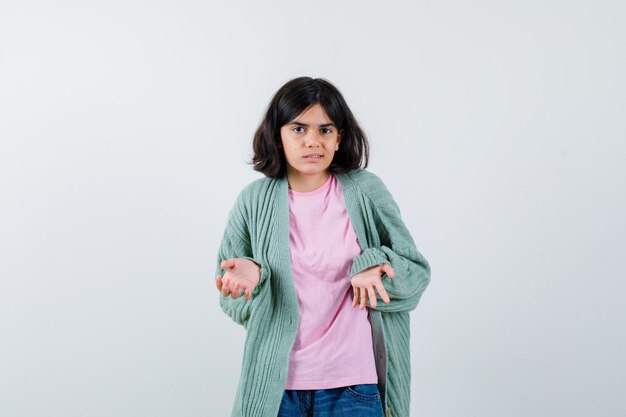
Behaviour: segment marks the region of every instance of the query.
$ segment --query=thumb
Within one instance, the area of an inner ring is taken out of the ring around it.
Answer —
[[[394,278],[395,276],[395,272],[391,265],[389,264],[384,264],[382,265],[382,269],[390,278]]]
[[[222,269],[229,268],[234,268],[235,266],[235,260],[234,258],[230,258],[232,259],[223,260],[220,265]]]

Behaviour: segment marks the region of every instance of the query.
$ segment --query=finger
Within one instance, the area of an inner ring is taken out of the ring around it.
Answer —
[[[250,299],[251,295],[251,291],[248,289],[246,289],[244,295],[244,297],[245,301],[251,300]]]
[[[360,308],[362,311],[365,307],[367,302],[367,293],[365,289],[364,288],[360,288],[360,294],[361,300],[359,309]]]
[[[354,290],[354,299],[352,302],[352,306],[354,307],[358,307],[361,302],[361,290],[359,287],[355,287]]]
[[[223,269],[230,268],[234,268],[235,266],[235,259],[233,258],[225,260],[224,259],[221,263],[220,267]]]
[[[353,296],[352,307],[355,307],[357,304],[357,298],[358,300],[357,292],[357,288],[353,287]]]
[[[391,278],[394,278],[395,276],[395,272],[393,268],[390,264],[383,264],[382,268],[385,273]]]
[[[355,308],[356,307],[358,308],[361,302],[361,296],[362,298],[361,290],[358,286],[357,288],[356,286]]]
[[[223,279],[222,287],[221,291],[223,296],[227,297],[229,295],[231,291],[230,286],[230,279]]]
[[[381,297],[386,304],[390,303],[390,299],[382,283],[377,283],[376,286],[376,288]]]
[[[370,305],[373,308],[377,307],[376,306],[376,302],[377,302],[375,293],[373,287],[368,287],[368,289],[367,289]]]
[[[232,295],[231,295],[233,299],[237,299],[239,296],[241,292],[240,282],[236,282],[232,290]]]
[[[247,288],[242,284],[241,284],[238,291],[238,297],[245,297],[245,292],[246,294]]]
[[[222,287],[222,279],[221,275],[218,275],[215,282],[218,290],[221,291]]]

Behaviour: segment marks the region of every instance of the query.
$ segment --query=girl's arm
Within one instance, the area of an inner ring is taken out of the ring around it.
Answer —
[[[242,295],[235,299],[230,296],[224,296],[220,291],[219,296],[219,304],[222,309],[232,320],[241,325],[247,328],[247,322],[255,305],[262,286],[269,276],[270,271],[267,265],[253,258],[248,230],[245,224],[242,208],[242,201],[239,197],[237,202],[229,214],[226,228],[218,251],[217,266],[215,276],[224,276],[226,269],[221,269],[221,262],[228,259],[235,258],[243,258],[251,260],[261,267],[260,274],[260,280],[252,292],[251,297],[247,302]]]
[[[423,293],[430,281],[430,265],[417,249],[413,239],[401,218],[400,210],[381,180],[376,177],[373,186],[368,193],[376,215],[376,231],[380,239],[380,247],[373,247],[367,248],[353,260],[351,271],[351,277],[373,266],[387,263],[391,265],[396,275],[393,279],[383,273],[382,282],[391,302],[387,304],[377,297],[376,309],[385,312],[411,311],[416,308]]]

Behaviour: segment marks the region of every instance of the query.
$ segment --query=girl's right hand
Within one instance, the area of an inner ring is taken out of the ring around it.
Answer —
[[[247,302],[250,298],[252,292],[260,280],[260,266],[254,262],[244,258],[232,258],[222,261],[220,267],[227,270],[223,277],[219,274],[216,279],[216,285],[218,290],[226,297],[230,295],[234,299],[238,298],[244,291],[244,298]]]

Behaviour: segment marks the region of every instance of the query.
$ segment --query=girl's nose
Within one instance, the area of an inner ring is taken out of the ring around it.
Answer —
[[[320,142],[320,133],[316,132],[311,132],[305,136],[305,144],[307,147],[310,146],[319,146]]]

